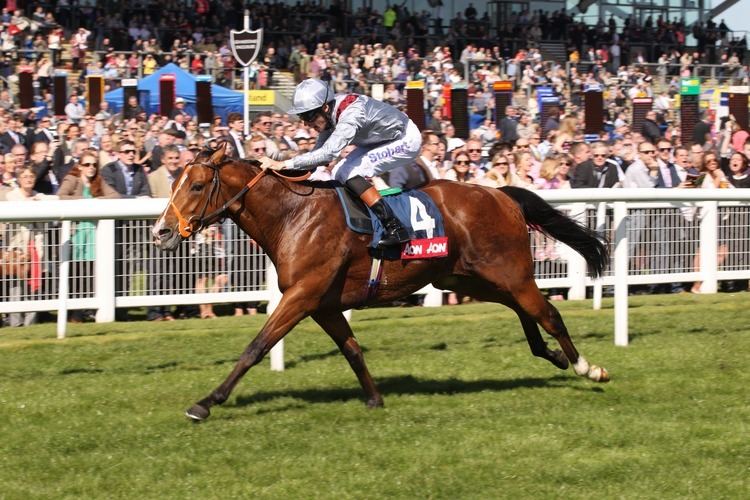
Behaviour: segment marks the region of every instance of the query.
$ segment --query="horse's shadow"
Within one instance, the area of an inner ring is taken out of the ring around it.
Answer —
[[[440,395],[467,394],[488,391],[498,392],[510,390],[537,388],[571,388],[575,390],[603,390],[599,388],[590,387],[585,389],[575,384],[572,377],[560,374],[551,377],[523,378],[502,380],[498,379],[487,379],[467,381],[453,378],[444,380],[420,379],[410,375],[395,376],[377,380],[378,387],[385,397],[396,395]],[[291,390],[285,391],[265,391],[237,397],[233,406],[239,407],[266,402],[279,398],[293,398],[312,404],[339,402],[351,400],[365,400],[363,391],[357,387],[348,388]]]

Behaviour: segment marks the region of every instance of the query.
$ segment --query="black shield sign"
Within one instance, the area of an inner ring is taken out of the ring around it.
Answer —
[[[262,28],[257,30],[244,30],[240,31],[230,30],[230,45],[235,59],[243,66],[248,66],[257,58],[262,44],[263,32]]]

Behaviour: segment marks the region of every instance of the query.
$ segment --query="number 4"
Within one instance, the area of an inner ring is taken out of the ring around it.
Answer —
[[[414,197],[410,197],[410,220],[412,227],[415,231],[424,230],[427,238],[433,238],[433,231],[436,225],[435,220],[429,215],[425,206],[420,200]]]

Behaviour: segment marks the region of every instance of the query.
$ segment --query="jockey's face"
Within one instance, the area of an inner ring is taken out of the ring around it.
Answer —
[[[332,125],[330,121],[327,116],[330,110],[330,106],[326,104],[316,113],[312,117],[310,120],[305,120],[305,123],[309,126],[315,129],[318,133],[322,132]]]

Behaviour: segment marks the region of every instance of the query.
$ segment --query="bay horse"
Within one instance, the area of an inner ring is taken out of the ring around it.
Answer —
[[[203,149],[174,182],[169,203],[151,230],[156,245],[164,250],[175,250],[182,240],[222,218],[229,217],[262,247],[276,267],[282,299],[253,341],[247,347],[224,382],[185,412],[189,418],[198,421],[208,418],[211,406],[224,403],[240,379],[304,318],[310,316],[332,338],[353,369],[365,393],[367,407],[381,407],[384,401],[366,366],[363,354],[342,311],[397,300],[431,283],[437,288],[448,289],[481,301],[501,303],[516,311],[533,355],[543,358],[562,370],[573,364],[576,374],[600,383],[610,380],[606,369],[589,363],[577,351],[558,312],[537,289],[527,227],[535,228],[570,246],[584,257],[592,275],[600,275],[608,260],[606,244],[598,235],[575,222],[533,193],[521,188],[492,188],[449,181],[434,181],[421,189],[434,200],[443,215],[449,250],[447,258],[383,261],[381,284],[374,295],[366,292],[372,260],[367,248],[371,237],[348,230],[336,192],[324,184],[307,181],[295,183],[273,171],[263,171],[257,161],[227,158],[224,144],[215,150]],[[563,351],[550,349],[542,338],[537,323],[556,340]]]

